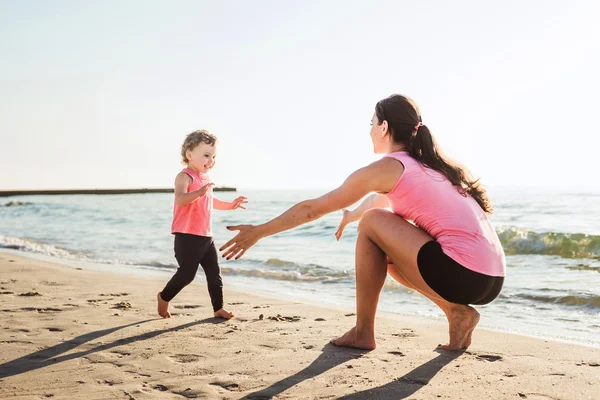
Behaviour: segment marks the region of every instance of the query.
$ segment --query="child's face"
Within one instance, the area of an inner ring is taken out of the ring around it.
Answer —
[[[185,153],[188,160],[188,166],[200,172],[206,173],[214,166],[216,157],[216,145],[210,145],[206,143],[202,142],[192,150],[189,150]]]

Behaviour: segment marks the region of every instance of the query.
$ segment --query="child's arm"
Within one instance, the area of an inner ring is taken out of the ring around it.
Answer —
[[[225,202],[213,197],[213,205],[214,209],[221,210],[234,210],[238,208],[240,208],[244,209],[246,208],[242,205],[247,203],[247,198],[243,196],[241,196],[231,201],[233,202]]]
[[[374,208],[386,208],[390,206],[388,200],[386,196],[381,194],[375,193],[366,198],[357,208],[351,211],[344,209],[342,219],[335,234],[338,241],[341,237],[343,232],[347,224],[359,220],[363,213],[368,210]]]
[[[209,183],[201,188],[195,191],[187,192],[188,187],[193,182],[190,176],[184,172],[180,172],[177,176],[175,180],[175,201],[177,205],[181,206],[185,206],[196,200],[198,198],[205,195],[207,191],[215,183]]]

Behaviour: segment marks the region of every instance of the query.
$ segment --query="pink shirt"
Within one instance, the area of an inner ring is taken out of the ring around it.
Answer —
[[[204,196],[198,198],[186,206],[180,206],[175,203],[173,212],[172,233],[185,233],[199,236],[212,237],[212,225],[213,193],[211,186]],[[181,171],[189,175],[192,180],[186,191],[190,192],[199,189],[210,182],[208,175],[186,168],[185,168]]]
[[[393,212],[424,230],[440,244],[444,253],[463,266],[473,271],[490,276],[505,277],[505,255],[498,237],[487,215],[473,197],[461,195],[456,188],[441,173],[430,169],[411,157],[407,152],[396,152],[385,156],[399,160],[404,166],[405,170],[392,190],[386,194]]]

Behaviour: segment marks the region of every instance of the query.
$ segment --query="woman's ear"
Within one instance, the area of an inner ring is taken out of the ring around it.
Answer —
[[[382,137],[386,135],[387,132],[388,134],[388,123],[385,119],[381,124],[381,129]]]

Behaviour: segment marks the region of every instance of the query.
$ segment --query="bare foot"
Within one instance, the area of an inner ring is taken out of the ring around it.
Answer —
[[[214,317],[228,319],[230,319],[234,317],[234,314],[231,312],[224,310],[226,309],[221,308],[221,309],[215,312],[214,313]]]
[[[446,345],[440,345],[439,347],[446,350],[462,350],[468,348],[471,343],[472,334],[480,319],[480,315],[477,310],[469,306],[464,305],[460,305],[450,312],[448,316],[449,324],[450,342]]]
[[[376,348],[376,344],[375,339],[373,334],[368,334],[360,336],[356,333],[356,327],[354,327],[342,336],[336,339],[331,340],[330,343],[342,347],[349,347],[368,350],[373,350]]]
[[[165,301],[161,298],[160,293],[157,294],[158,304],[158,315],[164,318],[170,318],[171,316],[168,310],[169,304],[170,303]]]

